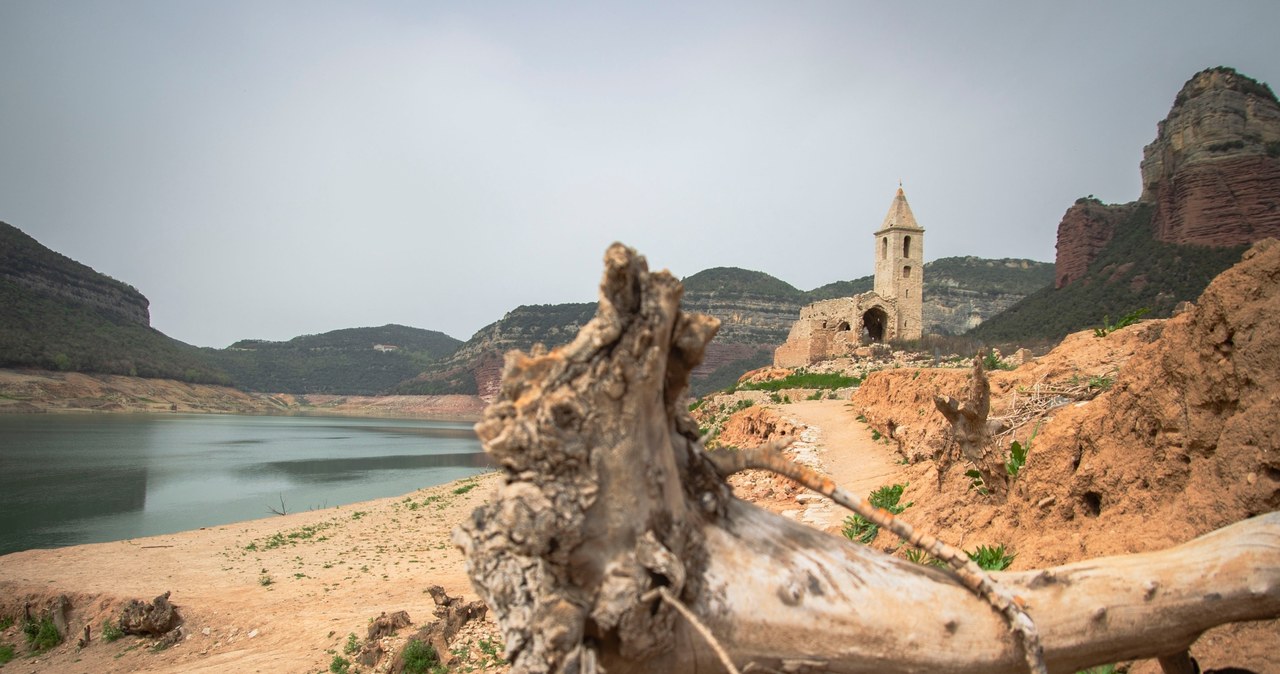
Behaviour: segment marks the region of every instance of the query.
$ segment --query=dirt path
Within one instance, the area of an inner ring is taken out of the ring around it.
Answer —
[[[813,446],[820,468],[844,488],[858,495],[864,495],[883,485],[892,483],[898,478],[900,466],[896,464],[890,446],[873,439],[869,427],[855,420],[855,414],[847,401],[823,400],[790,403],[779,407],[782,416],[809,427],[801,436],[801,442]],[[798,519],[824,530],[838,530],[848,512],[824,498],[801,497],[807,507]]]

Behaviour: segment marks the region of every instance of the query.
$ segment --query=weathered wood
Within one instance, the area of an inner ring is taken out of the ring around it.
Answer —
[[[980,354],[974,358],[967,400],[961,401],[949,396],[939,395],[934,396],[935,406],[952,426],[951,439],[959,449],[962,456],[975,466],[983,480],[985,487],[993,494],[999,497],[1008,494],[1008,476],[1004,466],[1004,458],[1000,452],[993,449],[991,439],[997,429],[992,429],[988,418],[990,410],[990,383],[983,367],[983,360]]]
[[[635,253],[617,244],[608,251],[598,314],[570,345],[549,353],[508,354],[501,392],[476,430],[506,476],[495,497],[454,533],[478,592],[494,610],[516,672],[665,672],[723,671],[708,643],[660,595],[674,596],[707,626],[743,671],[920,672],[1021,672],[1027,666],[1006,621],[947,571],[916,565],[808,528],[735,499],[702,448],[682,400],[688,376],[717,327],[716,320],[679,312],[680,284],[666,272],[652,273]],[[1218,624],[1280,616],[1280,513],[1237,524],[1171,550],[1090,561],[1042,571],[992,574],[1023,601],[1039,629],[1049,670],[1066,672],[1123,659],[1183,653],[1202,631]]]

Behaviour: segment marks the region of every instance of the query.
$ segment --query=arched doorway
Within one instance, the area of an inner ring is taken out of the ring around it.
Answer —
[[[863,337],[874,343],[884,342],[888,316],[884,309],[877,307],[873,307],[862,314]]]

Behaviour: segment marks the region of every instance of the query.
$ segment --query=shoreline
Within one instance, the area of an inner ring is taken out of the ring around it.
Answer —
[[[72,639],[34,659],[15,660],[40,671],[75,670],[117,672],[141,670],[183,672],[242,670],[314,672],[327,669],[331,655],[352,632],[362,637],[369,621],[383,612],[406,610],[417,624],[431,620],[434,604],[424,588],[439,584],[451,595],[475,599],[461,555],[450,541],[452,529],[487,499],[500,481],[500,472],[493,471],[392,497],[141,538],[16,552],[0,556],[0,616],[21,616],[25,603],[38,607],[62,594],[71,601],[69,634],[76,635],[87,625],[95,635],[86,648],[77,649]],[[150,641],[130,636],[110,644],[97,638],[98,627],[130,599],[149,600],[168,591],[184,618],[184,639],[172,648],[157,652],[141,647]],[[21,644],[20,626],[0,632],[0,643]]]
[[[403,395],[373,396],[244,392],[230,387],[127,376],[29,370],[0,369],[0,414],[174,414],[238,414],[252,416],[338,416],[472,422],[479,420],[487,403],[476,395]]]

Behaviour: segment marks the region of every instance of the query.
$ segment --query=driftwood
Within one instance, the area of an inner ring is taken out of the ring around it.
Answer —
[[[981,476],[985,487],[993,494],[1001,496],[1007,493],[1008,479],[1003,456],[993,448],[992,436],[1000,431],[999,422],[988,419],[990,408],[990,384],[984,369],[981,354],[974,358],[967,401],[960,401],[949,396],[935,395],[934,404],[952,426],[951,440],[959,447],[961,455],[973,464]]]
[[[515,672],[716,672],[725,670],[705,637],[664,596],[682,603],[743,671],[918,672],[1022,672],[1027,668],[1019,645],[1003,617],[962,585],[951,572],[919,565],[819,532],[734,498],[698,440],[696,426],[683,407],[688,376],[718,326],[715,319],[679,312],[680,284],[666,272],[652,273],[635,253],[617,244],[608,250],[598,313],[571,344],[549,353],[508,354],[500,395],[477,426],[478,435],[506,473],[498,493],[455,532],[475,587],[496,613]],[[1280,616],[1280,513],[1247,520],[1168,551],[1094,560],[1040,571],[992,574],[1024,603],[1040,632],[1049,671],[1067,672],[1124,659],[1166,656],[1176,660],[1204,630],[1220,624]]]

